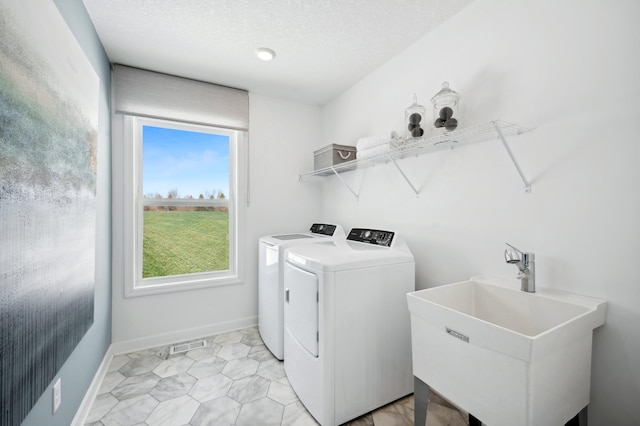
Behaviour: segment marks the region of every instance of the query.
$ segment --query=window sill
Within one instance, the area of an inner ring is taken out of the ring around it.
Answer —
[[[170,280],[164,278],[155,283],[152,279],[148,279],[143,283],[136,283],[135,285],[127,284],[125,290],[125,297],[136,297],[160,294],[193,290],[222,286],[238,284],[242,283],[241,277],[237,276],[225,276],[223,277],[209,277],[200,279],[196,279],[185,277],[175,277]]]

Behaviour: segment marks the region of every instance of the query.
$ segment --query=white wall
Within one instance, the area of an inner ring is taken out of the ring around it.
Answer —
[[[607,324],[594,332],[590,425],[637,425],[637,407],[640,391],[640,276],[636,267],[640,253],[640,140],[640,47],[640,3],[634,0],[596,1],[573,0],[553,1],[478,0],[323,108],[323,134],[315,149],[328,143],[355,144],[358,137],[403,130],[404,109],[410,105],[413,92],[425,107],[445,79],[462,95],[462,126],[500,118],[536,129],[508,141],[532,185],[532,194],[525,194],[518,176],[500,143],[494,141],[400,161],[400,165],[421,190],[417,198],[391,164],[343,174],[344,178],[361,192],[359,202],[333,176],[323,183],[323,215],[339,221],[344,227],[365,226],[393,229],[404,235],[416,257],[418,289],[462,280],[477,274],[515,277],[516,269],[503,261],[504,242],[537,254],[537,285],[608,299]]]
[[[312,148],[319,140],[317,130],[320,126],[320,108],[250,93],[249,165],[250,192],[244,231],[246,252],[245,281],[241,284],[148,296],[127,298],[123,297],[122,246],[122,201],[114,199],[113,333],[115,352],[132,350],[146,346],[169,343],[218,331],[257,324],[257,241],[263,235],[306,230],[320,211],[320,186],[303,186],[297,181],[300,171],[311,168],[313,163]],[[114,174],[114,189],[122,185],[121,177]],[[114,149],[114,166],[122,153]]]

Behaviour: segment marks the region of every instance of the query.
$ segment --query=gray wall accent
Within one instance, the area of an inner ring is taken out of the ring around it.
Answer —
[[[107,57],[81,0],[53,0],[100,78],[99,107],[97,188],[96,209],[97,220],[96,243],[96,265],[94,323],[45,391],[22,424],[24,426],[66,426],[70,425],[111,342],[111,153],[110,142],[111,138],[110,107],[110,65]],[[54,416],[52,413],[52,386],[59,376],[62,380],[62,404]]]

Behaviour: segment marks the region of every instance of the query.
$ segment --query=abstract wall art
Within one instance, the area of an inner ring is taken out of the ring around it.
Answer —
[[[93,323],[94,305],[96,216],[96,154],[98,111],[99,79],[52,0],[0,0],[0,352],[1,425],[19,425]]]

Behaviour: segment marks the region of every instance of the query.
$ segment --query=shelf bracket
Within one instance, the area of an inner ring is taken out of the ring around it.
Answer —
[[[359,200],[359,194],[355,192],[353,188],[342,178],[341,174],[336,171],[335,168],[331,167],[330,168],[333,172],[338,178],[352,194],[356,199],[357,200]]]
[[[495,131],[502,144],[514,165],[520,177],[524,184],[524,190],[527,194],[531,192],[531,186],[530,184],[524,175],[516,159],[508,145],[504,136],[496,121],[493,121],[492,124]]]
[[[389,154],[387,154],[387,155],[389,159],[396,167],[400,173],[407,183],[411,188],[417,197],[419,194],[419,192],[411,182],[409,179],[397,163],[395,159]]]

